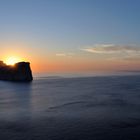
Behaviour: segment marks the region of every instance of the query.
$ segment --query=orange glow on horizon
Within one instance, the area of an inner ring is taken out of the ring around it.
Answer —
[[[20,41],[22,42],[3,42],[5,43],[0,42],[0,45],[4,47],[3,48],[0,53],[1,55],[1,60],[8,65],[13,65],[18,62],[23,61],[25,61],[30,62],[31,68],[33,72],[41,73],[56,72],[100,72],[98,71],[105,72],[127,70],[140,70],[140,61],[133,59],[135,60],[120,59],[118,58],[114,59],[110,59],[106,58],[106,56],[100,54],[99,56],[93,55],[94,56],[81,54],[80,53],[76,54],[71,57],[63,56],[56,56],[56,52],[48,49],[48,51],[45,47],[41,49],[33,44],[32,43],[24,42]]]
[[[55,61],[48,61],[46,62],[42,60],[41,62],[33,61],[32,62],[34,63],[31,63],[33,71],[36,72],[43,73],[52,72],[56,73],[54,72],[114,72],[124,70],[129,70],[131,71],[135,70],[140,69],[139,62],[135,63],[131,62],[119,61],[101,61],[103,60],[99,61],[95,60],[89,61],[73,61],[73,63],[69,62]]]

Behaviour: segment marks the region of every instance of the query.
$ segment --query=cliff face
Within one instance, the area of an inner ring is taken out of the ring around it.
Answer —
[[[17,63],[13,66],[11,66],[4,64],[1,60],[0,62],[0,80],[16,81],[27,82],[29,82],[33,80],[32,73],[30,66],[30,63],[28,62],[21,62]]]

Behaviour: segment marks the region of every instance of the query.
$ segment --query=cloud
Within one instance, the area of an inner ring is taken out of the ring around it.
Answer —
[[[56,56],[61,56],[59,57],[63,56],[67,56],[66,55],[65,53],[57,53]]]
[[[80,50],[92,53],[103,54],[107,54],[122,53],[126,53],[128,54],[133,53],[137,54],[139,53],[140,55],[140,47],[139,47],[135,45],[123,45],[107,44],[95,44],[97,45],[90,46],[80,49]]]
[[[63,57],[68,56],[66,57],[70,57],[74,56],[74,53],[68,52],[70,53],[57,53],[56,56]]]

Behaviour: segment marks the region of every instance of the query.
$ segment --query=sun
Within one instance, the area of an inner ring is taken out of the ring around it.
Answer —
[[[9,65],[14,65],[16,63],[21,61],[21,59],[17,57],[13,56],[12,57],[8,57],[5,61],[6,64]]]

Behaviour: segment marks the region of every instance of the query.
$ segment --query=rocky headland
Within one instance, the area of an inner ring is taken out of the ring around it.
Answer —
[[[7,65],[4,63],[2,62],[4,61],[0,61],[0,80],[12,81],[23,82],[29,82],[33,80],[32,72],[30,67],[30,63],[28,62],[19,62],[12,66],[11,65]]]

